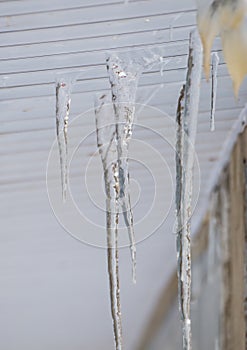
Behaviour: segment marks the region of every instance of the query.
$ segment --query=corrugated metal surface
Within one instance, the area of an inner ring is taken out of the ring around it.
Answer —
[[[71,115],[74,125],[70,130],[70,144],[72,149],[76,142],[94,131],[95,125],[93,109],[95,94],[109,89],[105,63],[105,51],[133,49],[157,45],[164,47],[164,58],[169,60],[161,76],[159,65],[142,75],[137,94],[137,101],[157,108],[144,108],[138,115],[138,122],[147,128],[136,127],[132,149],[131,175],[139,184],[133,181],[133,188],[137,226],[136,233],[139,239],[153,232],[168,212],[168,218],[154,234],[138,246],[137,286],[131,286],[129,254],[127,249],[122,250],[120,259],[125,348],[134,349],[157,297],[175,267],[175,238],[172,232],[174,222],[173,209],[169,210],[174,193],[174,151],[167,141],[174,140],[175,130],[174,118],[177,98],[185,76],[189,33],[195,25],[195,5],[192,0],[180,1],[142,0],[125,2],[113,0],[52,0],[0,1],[0,86],[1,126],[0,149],[2,164],[0,175],[1,190],[0,283],[0,347],[6,350],[25,349],[94,349],[113,349],[113,345],[106,268],[105,250],[88,246],[72,239],[56,220],[48,201],[45,178],[48,155],[55,137],[55,82],[57,73],[80,70],[84,71],[73,89]],[[195,213],[201,212],[206,199],[208,181],[224,144],[246,100],[246,83],[241,89],[238,102],[234,98],[230,80],[223,60],[219,40],[214,44],[220,55],[216,120],[216,132],[209,132],[210,83],[202,82],[198,134],[196,150],[200,168],[200,196]],[[80,237],[91,242],[87,232],[104,242],[104,212],[96,207],[104,208],[104,195],[101,184],[101,165],[98,156],[91,157],[96,150],[95,133],[84,139],[71,164],[71,189],[77,204],[89,220],[82,221],[75,229]],[[54,162],[50,176],[55,189],[58,183],[53,180],[59,176],[58,162]],[[199,179],[196,175],[196,194],[198,194]],[[78,115],[85,112],[85,116],[75,119]],[[87,186],[83,185],[86,173]],[[162,113],[170,114],[171,120]],[[154,210],[149,211],[154,201]],[[99,226],[90,225],[90,220]]]

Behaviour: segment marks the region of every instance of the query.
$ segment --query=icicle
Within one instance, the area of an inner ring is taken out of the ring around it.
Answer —
[[[59,150],[60,162],[61,177],[62,187],[62,197],[65,202],[66,199],[67,183],[68,151],[68,126],[70,109],[71,97],[71,93],[73,81],[73,78],[63,79],[65,78],[58,78],[56,84],[56,131]]]
[[[177,114],[177,134],[176,157],[176,209],[178,230],[177,235],[178,276],[178,293],[182,324],[183,326],[183,350],[191,350],[191,327],[190,314],[191,292],[191,249],[190,245],[191,235],[191,228],[190,223],[192,199],[192,185],[194,154],[194,149],[197,125],[202,62],[202,50],[199,37],[197,32],[192,32],[190,38],[190,44],[186,82],[181,91],[178,103]]]
[[[104,171],[105,186],[107,198],[106,204],[107,208],[107,233],[108,255],[108,266],[111,301],[111,308],[114,330],[116,349],[122,350],[122,334],[121,319],[119,275],[118,266],[118,231],[119,209],[122,208],[125,224],[128,230],[132,263],[132,277],[134,284],[136,281],[136,255],[135,238],[133,224],[133,215],[131,207],[129,185],[129,167],[128,162],[129,144],[132,134],[133,123],[135,110],[135,98],[138,81],[143,69],[152,67],[155,62],[157,64],[160,55],[156,55],[149,51],[143,50],[140,55],[136,55],[132,58],[130,53],[126,54],[123,59],[116,55],[111,55],[107,60],[107,67],[111,88],[111,104],[106,105],[107,95],[101,96],[95,109],[98,148],[100,153]]]
[[[134,284],[136,281],[136,255],[135,238],[133,224],[133,215],[131,207],[129,187],[129,167],[128,163],[129,143],[132,135],[132,131],[135,109],[135,105],[134,107],[137,85],[142,69],[141,65],[135,65],[132,61],[128,64],[115,55],[113,55],[107,59],[107,68],[112,91],[112,100],[114,109],[116,128],[116,134],[117,152],[119,172],[119,177],[120,193],[119,200],[122,207],[125,223],[128,230],[132,262],[132,277]]]
[[[115,139],[116,135],[115,124],[113,124],[113,111],[109,111],[109,105],[106,107],[106,100],[107,96],[103,95],[100,99],[100,105],[95,107],[97,143],[103,166],[104,174],[106,196],[107,234],[107,252],[108,268],[111,308],[111,312],[112,316],[116,350],[122,350],[122,332],[121,317],[120,294],[118,254],[118,231],[119,209],[119,201],[120,191],[118,163],[116,157],[117,152]]]
[[[215,130],[215,110],[216,106],[217,88],[217,76],[219,60],[219,57],[217,52],[213,52],[215,53],[212,53],[212,61],[211,76],[212,80],[211,84],[211,106],[210,125],[210,130],[213,131]]]
[[[120,294],[119,271],[119,264],[118,241],[118,233],[119,211],[118,203],[119,191],[119,180],[118,167],[117,163],[113,163],[110,170],[113,176],[113,181],[107,182],[107,187],[113,185],[113,198],[111,195],[112,190],[109,188],[107,188],[107,238],[108,266],[108,272],[110,284],[110,288],[112,315],[114,327],[115,340],[116,346],[116,350],[122,350],[122,330],[121,313]]]
[[[149,69],[155,64],[157,64],[161,56],[150,51],[141,50],[137,55],[131,57],[131,54],[119,56],[113,53],[107,60],[107,67],[111,88],[115,119],[116,129],[116,136],[117,152],[119,171],[119,177],[120,191],[119,202],[123,210],[123,213],[126,226],[128,230],[132,262],[132,278],[134,283],[136,283],[136,254],[135,239],[133,223],[133,215],[131,207],[129,184],[129,164],[128,160],[129,148],[129,143],[132,135],[132,131],[135,111],[135,100],[138,81],[143,69]]]

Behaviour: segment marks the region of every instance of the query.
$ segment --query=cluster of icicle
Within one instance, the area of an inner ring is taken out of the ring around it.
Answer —
[[[120,209],[123,214],[125,224],[128,231],[132,263],[132,279],[136,284],[136,251],[133,218],[130,198],[129,179],[129,145],[132,133],[135,110],[135,96],[140,75],[144,69],[149,69],[155,64],[159,63],[163,65],[160,55],[149,50],[144,50],[138,55],[127,54],[122,58],[115,54],[111,55],[107,60],[106,64],[111,88],[111,96],[103,95],[97,101],[95,108],[96,123],[97,143],[103,166],[104,174],[106,198],[107,254],[111,304],[116,350],[122,349],[122,337],[119,278],[118,228]],[[79,75],[73,73],[58,77],[56,84],[56,130],[59,153],[62,190],[62,199],[66,200],[68,177],[68,129],[72,87]]]
[[[106,64],[111,90],[111,95],[102,95],[97,101],[95,107],[97,143],[103,166],[106,198],[107,255],[111,306],[116,350],[122,350],[122,334],[120,296],[118,236],[119,215],[121,210],[128,233],[132,264],[132,274],[133,282],[136,283],[136,251],[132,209],[130,200],[129,177],[129,145],[132,135],[135,110],[136,91],[141,73],[144,69],[148,69],[157,63],[161,63],[161,75],[163,75],[163,56],[149,50],[134,57],[112,54],[107,60]],[[190,312],[191,284],[190,221],[192,201],[192,181],[194,157],[194,150],[197,124],[202,60],[202,53],[200,41],[197,32],[193,32],[190,37],[190,44],[186,82],[181,91],[177,111],[176,182],[177,243],[177,248],[179,295],[179,300],[183,330],[183,350],[191,350],[191,327]],[[75,77],[58,78],[56,85],[56,130],[59,151],[63,200],[66,199],[68,176],[68,127],[72,86],[75,81]],[[213,53],[212,61],[211,131],[214,130],[214,122],[217,80],[218,55]]]

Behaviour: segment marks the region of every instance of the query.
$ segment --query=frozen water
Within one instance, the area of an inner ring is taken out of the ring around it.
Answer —
[[[132,134],[135,109],[135,99],[138,80],[141,73],[141,65],[131,63],[128,64],[116,55],[112,55],[107,61],[107,67],[112,93],[112,100],[114,111],[116,132],[117,161],[119,172],[119,194],[118,201],[122,208],[125,222],[129,235],[132,263],[132,273],[133,281],[135,284],[136,278],[136,252],[133,219],[133,215],[131,207],[129,185],[129,163],[128,159],[129,149],[129,144]]]
[[[109,103],[109,95],[102,95],[97,102],[95,110],[96,121],[97,139],[98,146],[103,166],[105,183],[107,215],[107,225],[108,267],[111,301],[111,307],[116,349],[122,349],[122,333],[121,318],[119,274],[118,265],[118,229],[120,206],[122,210],[125,224],[128,230],[132,263],[132,277],[134,284],[136,281],[136,251],[132,209],[131,207],[129,183],[129,144],[132,136],[135,111],[135,104],[136,92],[139,78],[143,70],[151,68],[154,64],[158,64],[160,55],[150,50],[142,50],[141,52],[133,54],[129,52],[120,55],[112,54],[107,58],[107,68],[111,90],[111,98]]]
[[[85,73],[85,69],[78,69],[75,71],[69,71],[56,74],[56,132],[59,151],[60,162],[60,166],[62,189],[62,197],[64,202],[66,199],[67,188],[68,178],[68,133],[69,119],[71,99],[71,95],[73,86],[77,79]]]
[[[191,330],[190,315],[191,293],[191,248],[190,244],[191,238],[191,228],[190,223],[192,199],[192,187],[194,156],[194,149],[197,126],[198,111],[200,92],[201,71],[202,67],[202,50],[199,37],[197,32],[192,32],[190,38],[190,44],[186,82],[181,91],[178,103],[177,114],[177,134],[176,157],[176,202],[177,224],[177,245],[178,267],[178,293],[182,324],[183,324],[183,350],[191,350]]]
[[[210,125],[210,130],[213,131],[215,130],[215,112],[216,106],[217,88],[217,76],[219,61],[219,57],[216,51],[215,53],[212,53],[212,67],[211,76],[212,80],[211,85],[212,83],[211,92],[211,106]]]
[[[56,132],[58,144],[60,161],[60,165],[62,188],[62,197],[65,202],[66,199],[68,171],[68,128],[70,108],[71,98],[72,85],[74,81],[74,76],[68,77],[59,77],[56,82]]]
[[[118,252],[118,231],[119,209],[119,203],[118,201],[120,188],[119,181],[119,175],[118,166],[116,158],[116,146],[115,139],[116,135],[115,124],[112,123],[113,112],[109,104],[106,105],[107,101],[107,96],[103,95],[98,102],[98,104],[95,109],[97,139],[97,143],[103,166],[104,174],[106,198],[106,210],[107,232],[107,251],[108,271],[110,292],[111,310],[116,348],[118,350],[122,350],[122,333],[121,316],[120,293],[119,273]]]
[[[118,200],[123,210],[123,213],[126,226],[128,230],[132,262],[132,274],[133,282],[136,283],[136,254],[135,239],[133,221],[133,215],[131,207],[129,184],[129,163],[128,159],[129,153],[129,144],[132,134],[133,124],[135,112],[135,106],[136,92],[140,75],[144,69],[150,69],[153,65],[158,63],[160,56],[156,53],[146,50],[146,52],[142,52],[133,55],[129,53],[121,54],[122,55],[112,54],[107,60],[107,67],[111,88],[116,130],[117,159],[119,170],[119,181],[120,191]]]

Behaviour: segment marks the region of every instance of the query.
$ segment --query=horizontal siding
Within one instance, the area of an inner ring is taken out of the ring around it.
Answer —
[[[23,31],[12,33],[4,33],[0,34],[0,57],[1,59],[16,55],[12,58],[37,56],[38,53],[43,51],[47,54],[73,52],[73,50],[79,51],[86,47],[84,39],[92,39],[96,40],[101,37],[107,38],[108,37],[118,39],[127,34],[143,33],[152,32],[155,41],[155,35],[160,34],[162,38],[164,33],[168,33],[167,29],[169,29],[172,23],[174,30],[181,27],[195,25],[195,12],[189,12],[182,15],[175,21],[173,20],[178,17],[173,14],[155,15],[149,21],[146,17],[130,19],[121,19],[117,21],[112,21],[88,24],[81,24],[77,26],[73,26],[57,28],[38,29],[34,31]],[[159,33],[154,32],[159,30]],[[5,45],[8,48],[4,49]],[[62,49],[64,51],[58,51]],[[170,38],[170,29],[169,36]]]
[[[25,14],[32,14],[36,13],[54,11],[74,9],[75,8],[92,7],[102,5],[110,4],[123,3],[123,1],[117,0],[69,0],[71,1],[63,0],[34,0],[36,1],[28,0],[6,0],[0,2],[0,16],[19,16]]]
[[[149,1],[131,2],[127,5],[123,3],[103,4],[97,6],[97,9],[88,7],[73,9],[69,9],[58,11],[50,11],[47,13],[20,14],[17,16],[13,15],[4,17],[0,17],[0,25],[1,31],[11,32],[12,31],[29,30],[45,28],[61,27],[84,23],[96,23],[112,21],[117,21],[126,18],[130,18],[149,17],[160,14],[177,13],[177,4],[172,0],[152,0],[152,2]],[[181,3],[179,10],[181,12],[195,10],[195,5],[193,0],[188,0],[185,2]]]

